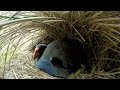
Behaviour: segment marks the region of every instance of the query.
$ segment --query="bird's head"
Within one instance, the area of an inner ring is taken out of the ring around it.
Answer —
[[[32,56],[35,61],[36,58],[40,58],[42,54],[47,46],[48,45],[43,44],[39,44],[37,45],[36,46],[34,52]]]
[[[39,55],[40,48],[35,48],[34,52],[32,56],[34,60],[40,56],[40,53]]]

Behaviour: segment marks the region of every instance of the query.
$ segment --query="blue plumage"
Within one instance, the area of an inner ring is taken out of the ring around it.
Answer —
[[[37,58],[37,62],[35,64],[36,67],[41,70],[48,73],[49,74],[53,76],[66,78],[68,75],[76,70],[80,67],[81,59],[80,53],[81,53],[79,49],[79,48],[76,47],[76,45],[74,45],[70,42],[65,40],[57,40],[55,41],[54,41],[47,45],[46,50],[45,48],[43,52],[42,50],[42,54],[40,58]]]

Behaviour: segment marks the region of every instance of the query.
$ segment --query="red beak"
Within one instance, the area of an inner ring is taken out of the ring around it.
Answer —
[[[33,54],[33,58],[34,60],[41,55],[39,53],[39,48],[35,48],[35,50]]]

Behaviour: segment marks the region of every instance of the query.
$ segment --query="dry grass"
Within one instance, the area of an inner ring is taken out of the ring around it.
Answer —
[[[66,38],[74,40],[78,40],[81,44],[81,46],[84,50],[89,59],[89,65],[91,66],[91,70],[90,73],[84,72],[77,74],[78,75],[74,74],[79,78],[82,74],[85,79],[84,75],[88,75],[88,77],[93,78],[94,75],[97,75],[99,79],[100,78],[111,78],[111,77],[115,78],[119,78],[119,74],[120,70],[119,71],[120,61],[120,12],[118,11],[36,11],[32,11],[27,13],[31,13],[32,14],[26,16],[25,12],[17,12],[11,16],[7,17],[1,15],[2,19],[5,18],[6,20],[1,22],[0,25],[1,27],[0,32],[0,36],[1,40],[0,41],[0,52],[1,58],[0,56],[1,62],[1,68],[3,64],[4,63],[14,58],[12,57],[18,56],[17,55],[25,49],[27,50],[31,50],[34,46],[37,43],[41,42],[48,43],[57,39],[62,39]]]
[[[14,58],[16,59],[5,64],[5,70],[4,75],[2,74],[3,70],[2,70],[3,68],[0,69],[1,78],[8,79],[60,79],[55,77],[54,77],[42,71],[37,69],[38,68],[35,68],[34,64],[34,60],[33,62],[31,55],[32,57],[32,53],[30,52],[26,52],[19,54],[17,58]]]

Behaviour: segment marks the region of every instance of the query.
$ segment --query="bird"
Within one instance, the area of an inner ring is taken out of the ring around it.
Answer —
[[[33,57],[35,59],[37,59],[35,65],[37,68],[55,77],[67,78],[69,74],[72,74],[70,73],[74,72],[79,69],[82,62],[82,52],[76,43],[74,43],[68,40],[56,40],[52,42],[47,45],[43,44],[40,44],[36,46]]]

